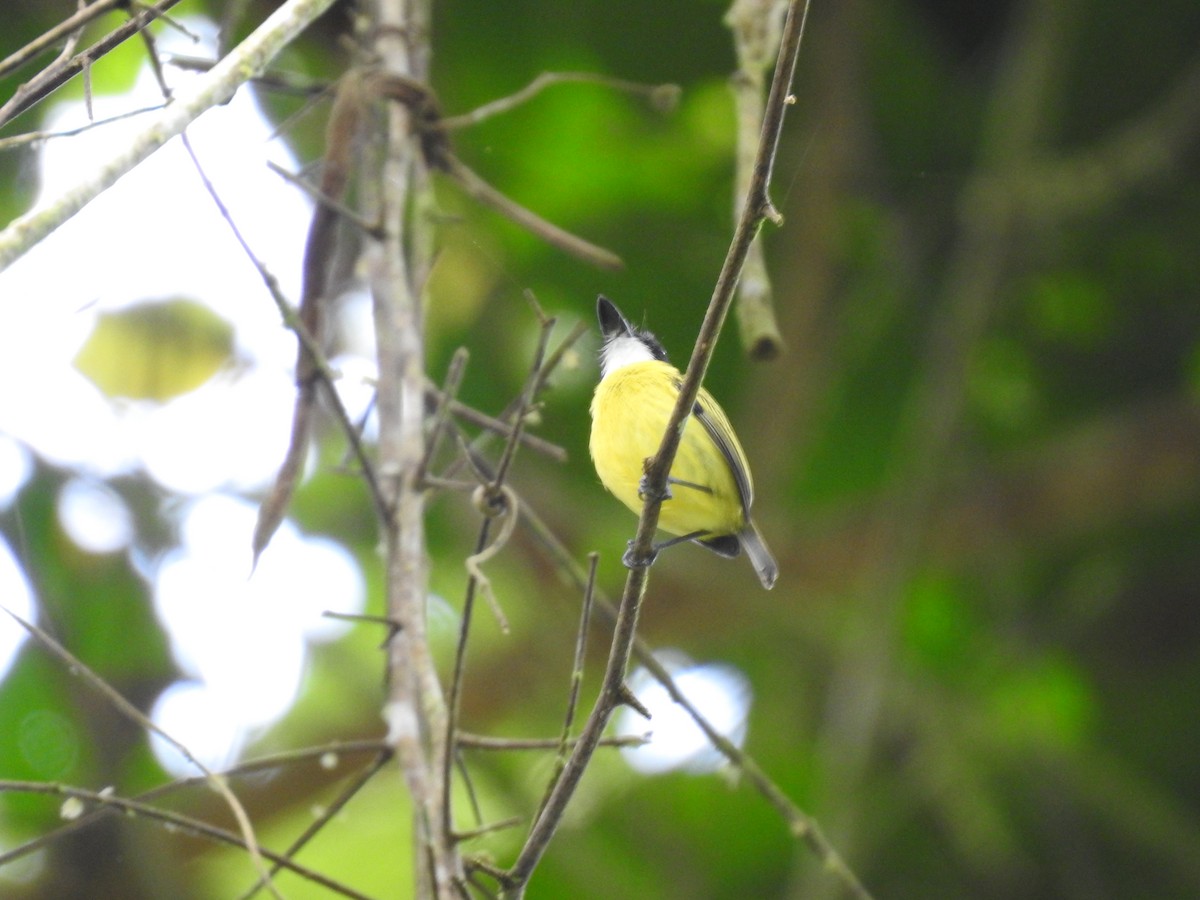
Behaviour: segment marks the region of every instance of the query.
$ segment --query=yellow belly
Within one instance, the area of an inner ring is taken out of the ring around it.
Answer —
[[[640,514],[643,503],[638,495],[639,483],[644,473],[644,462],[656,453],[678,394],[679,372],[667,363],[655,361],[632,364],[608,374],[597,387],[591,406],[592,428],[589,449],[598,474],[605,487],[635,513]],[[678,483],[671,485],[672,498],[663,502],[658,527],[677,536],[701,530],[715,536],[737,533],[745,524],[742,502],[731,467],[700,421],[689,415],[670,474],[676,480],[704,487],[706,491]],[[701,392],[701,400],[706,410],[720,410],[707,392]],[[742,452],[730,434],[739,457]]]

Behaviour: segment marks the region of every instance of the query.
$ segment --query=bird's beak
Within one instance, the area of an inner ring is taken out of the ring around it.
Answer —
[[[603,295],[599,295],[597,302],[597,315],[602,334],[606,340],[619,335],[627,335],[632,334],[632,329],[619,310],[610,300]]]

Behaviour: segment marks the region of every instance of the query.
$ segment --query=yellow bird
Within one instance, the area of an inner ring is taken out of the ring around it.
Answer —
[[[661,343],[649,332],[632,326],[609,299],[601,295],[596,306],[603,339],[600,379],[591,404],[590,454],[603,485],[636,514],[641,512],[645,461],[657,452],[684,378],[668,361]],[[661,505],[659,528],[678,537],[655,546],[655,551],[690,539],[725,557],[737,557],[744,549],[764,588],[771,589],[778,575],[778,566],[749,514],[753,499],[752,477],[743,451],[726,414],[706,390],[700,389],[692,414],[686,422],[668,480],[668,497]]]

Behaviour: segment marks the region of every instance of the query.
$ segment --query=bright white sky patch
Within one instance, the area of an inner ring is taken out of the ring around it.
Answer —
[[[373,408],[375,389],[378,378],[378,369],[374,359],[356,354],[342,354],[331,360],[330,364],[337,377],[337,391],[344,407],[351,420],[357,422]]]
[[[144,472],[171,494],[192,497],[180,509],[183,544],[162,559],[145,560],[135,543],[129,553],[154,589],[156,609],[189,680],[163,692],[154,719],[212,764],[232,760],[250,734],[281,717],[297,696],[308,642],[331,640],[350,626],[321,616],[323,610],[362,611],[364,583],[352,556],[333,541],[306,537],[285,521],[251,577],[250,541],[257,505],[226,492],[258,492],[269,483],[284,455],[294,400],[295,343],[259,276],[205,189],[178,138],[156,153],[0,275],[0,382],[10,387],[0,392],[0,507],[29,476],[29,451],[13,452],[8,436],[50,463],[76,471],[81,480],[69,482],[60,496],[60,522],[74,541],[96,553],[117,550],[130,542],[128,511],[101,483],[115,475]],[[100,315],[141,303],[181,298],[204,304],[233,325],[235,364],[200,387],[166,403],[112,401],[76,370],[72,362]],[[229,103],[206,112],[187,131],[197,154],[244,236],[293,304],[298,300],[302,254],[312,204],[302,191],[268,170],[268,160],[294,172],[300,166],[263,117],[251,92],[242,89]],[[148,120],[138,117],[44,144],[39,160],[40,203],[112,153]],[[96,119],[163,102],[149,69],[127,95],[94,97]],[[0,543],[0,601],[32,618],[30,588],[7,546]],[[198,46],[168,27],[159,33],[160,47],[195,56],[213,53],[213,24],[189,17],[183,24],[206,39]],[[47,132],[77,127],[88,121],[81,102],[56,105],[39,127]],[[0,676],[24,633],[0,618]],[[361,396],[368,369],[349,363],[347,385]],[[166,78],[176,87],[195,75],[167,67]]]
[[[122,423],[149,474],[161,485],[176,492],[195,494],[226,488],[250,490],[269,484],[285,455],[296,392],[290,371],[259,369],[246,375],[218,375],[197,389],[162,405],[140,404],[128,410]]]
[[[345,633],[349,624],[322,616],[326,610],[361,613],[366,593],[360,572],[348,551],[328,539],[303,537],[289,521],[282,525],[251,576],[251,537],[257,510],[253,504],[232,496],[214,495],[192,501],[184,510],[181,523],[182,545],[159,564],[154,581],[155,606],[171,640],[176,661],[196,681],[169,703],[185,703],[189,714],[170,727],[166,720],[156,722],[191,749],[193,739],[211,747],[210,735],[233,731],[232,748],[239,748],[251,733],[280,718],[292,704],[301,683],[307,643],[331,640]],[[171,755],[159,756],[167,766]]]
[[[623,707],[617,718],[615,729],[618,734],[642,736],[650,731],[650,742],[641,747],[622,749],[622,755],[633,768],[646,774],[657,774],[680,768],[696,774],[718,771],[726,760],[711,744],[686,711],[672,701],[666,690],[643,669],[638,669],[630,679],[630,688],[653,716],[649,722],[631,708]],[[680,654],[667,651],[658,655],[680,690],[719,732],[740,748],[744,742],[752,696],[748,679],[736,668],[722,664],[691,664]]]
[[[151,462],[171,489],[204,490],[214,485],[261,485],[272,473],[261,457],[272,452],[278,460],[291,404],[277,417],[279,385],[290,382],[297,346],[259,277],[210,198],[178,138],[153,155],[0,275],[0,383],[26,387],[0,392],[0,432],[16,436],[51,461],[105,478]],[[182,297],[201,302],[235,325],[235,355],[247,364],[220,389],[212,384],[164,406],[114,404],[73,368],[72,361],[100,314],[150,300]],[[242,90],[227,104],[203,114],[187,131],[199,158],[252,248],[274,273],[288,299],[298,299],[300,263],[311,205],[303,193],[267,169],[268,160],[294,171],[299,166],[282,141],[271,139],[271,129],[250,92]],[[145,120],[137,117],[45,143],[39,159],[40,200],[54,195],[127,141]],[[95,97],[96,119],[163,102],[148,68],[128,95]],[[88,122],[82,102],[57,104],[42,126],[48,131],[77,127]],[[187,417],[190,448],[162,447],[166,438],[153,432],[177,430]],[[161,43],[194,55],[206,52],[166,28]],[[262,404],[254,418],[232,404],[230,393],[249,395]],[[214,26],[202,20],[186,19],[188,29],[210,37]],[[195,75],[167,67],[167,77],[176,85]],[[180,484],[179,469],[197,473],[192,484]]]
[[[111,553],[126,548],[132,537],[132,524],[130,512],[119,495],[102,483],[77,478],[69,481],[61,488],[58,500],[58,518],[63,529],[76,545],[89,552],[98,554]]]
[[[211,770],[220,770],[234,763],[245,743],[246,735],[242,725],[226,714],[221,705],[224,699],[204,686],[191,682],[177,682],[162,693],[151,710],[151,720],[176,741],[186,747],[191,755]],[[160,762],[168,771],[180,776],[199,775],[199,771],[178,749],[156,733],[151,733],[151,748]]]
[[[33,472],[32,460],[28,451],[24,446],[8,436],[0,434],[0,510],[8,508],[17,494]]]
[[[29,622],[35,617],[32,590],[22,568],[5,540],[0,536],[0,604]],[[6,613],[0,612],[0,680],[6,675],[20,646],[29,633]]]

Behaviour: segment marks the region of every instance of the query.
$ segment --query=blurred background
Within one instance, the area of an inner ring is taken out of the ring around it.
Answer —
[[[1143,8],[1109,0],[966,4],[921,0],[816,2],[809,21],[771,194],[786,223],[762,230],[784,351],[766,363],[750,360],[731,316],[706,382],[737,426],[756,476],[756,517],[781,564],[780,583],[763,593],[749,566],[682,545],[654,566],[641,629],[695,700],[821,827],[876,897],[1197,897],[1200,887],[1200,193],[1200,5],[1168,0]],[[0,277],[0,603],[37,623],[210,765],[383,734],[381,630],[324,618],[323,611],[382,613],[381,573],[372,507],[329,420],[286,524],[249,578],[253,516],[287,445],[295,345],[180,147],[170,145]],[[593,271],[508,224],[439,177],[439,251],[427,298],[428,374],[439,382],[456,347],[470,351],[460,399],[496,415],[522,390],[539,332],[524,289],[558,320],[553,347],[580,321],[590,326],[552,378],[532,431],[568,451],[565,464],[522,450],[511,483],[579,562],[598,550],[600,587],[617,596],[634,518],[599,486],[587,456],[588,405],[596,378],[594,300],[601,291],[660,336],[677,365],[685,364],[732,232],[733,49],[721,2],[581,2],[434,3],[432,83],[449,115],[514,92],[543,71],[582,71],[683,89],[674,113],[601,85],[557,85],[509,113],[453,135],[459,157],[515,200],[625,258],[621,274]],[[649,748],[599,753],[527,894],[532,898],[799,898],[840,896],[840,888],[770,807],[664,706],[651,722],[618,720],[627,733],[655,732]],[[318,162],[328,104],[305,96],[346,70],[350,4],[339,4],[276,62],[294,92],[256,88],[204,116],[191,130],[197,154],[248,240],[295,301],[310,200],[266,165],[301,172]],[[135,793],[194,770],[127,720],[15,624],[0,623],[0,778]],[[524,527],[486,568],[511,631],[478,610],[465,681],[463,728],[486,736],[553,737],[561,730],[581,597],[537,539]],[[0,865],[0,895],[15,897],[235,897],[253,881],[245,855],[137,821],[108,818]],[[412,881],[407,804],[399,777],[387,770],[341,812],[299,859],[373,897],[407,897]],[[283,849],[371,756],[347,750],[233,778],[268,847]],[[10,221],[125,141],[137,118],[0,152],[0,221]],[[434,650],[449,662],[479,518],[466,496],[436,495],[428,518]],[[532,815],[553,768],[552,753],[464,752],[485,821]],[[369,302],[351,280],[340,302],[333,356],[350,411],[368,416],[373,370]],[[142,44],[131,40],[90,72],[96,120],[161,103]],[[184,0],[154,32],[164,55],[211,57],[221,0]],[[61,797],[0,793],[0,855],[63,824]],[[79,78],[0,133],[73,131],[88,122]],[[72,13],[73,3],[6,3],[4,56]],[[169,807],[229,825],[227,809],[203,786],[171,794]],[[526,824],[474,841],[469,849],[506,866]],[[589,708],[605,655],[606,627],[596,628],[583,699]],[[294,876],[280,877],[286,897],[331,896]],[[36,71],[28,67],[0,81],[0,102]],[[247,32],[273,5],[248,2],[240,29]],[[123,20],[114,12],[87,29],[84,46]],[[168,65],[172,85],[195,72]]]

